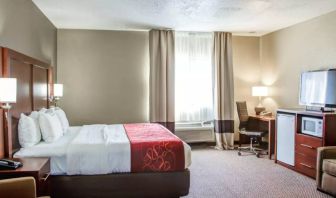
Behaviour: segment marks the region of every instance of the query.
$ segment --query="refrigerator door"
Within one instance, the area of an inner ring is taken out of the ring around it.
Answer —
[[[282,114],[278,113],[277,116],[277,160],[290,165],[294,166],[295,155],[295,117],[294,115],[286,114]]]

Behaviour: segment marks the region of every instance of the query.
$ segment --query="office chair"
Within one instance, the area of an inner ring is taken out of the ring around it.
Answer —
[[[259,131],[254,129],[258,127],[258,120],[251,118],[248,114],[247,108],[246,101],[242,101],[240,102],[236,102],[238,115],[240,121],[239,126],[239,141],[238,154],[239,156],[244,152],[255,154],[258,158],[261,155],[265,155],[269,153],[263,149],[260,149],[256,147],[254,147],[254,143],[258,142],[261,143],[261,139],[267,134],[267,132]],[[248,136],[250,138],[250,142],[249,146],[243,147],[241,145],[241,141],[244,136]]]

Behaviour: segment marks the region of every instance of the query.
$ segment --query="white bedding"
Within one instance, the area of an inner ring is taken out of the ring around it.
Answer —
[[[95,174],[103,174],[114,173],[131,172],[131,156],[130,143],[124,129],[123,124],[118,124],[114,125],[87,125],[82,127],[81,131],[69,145],[67,153],[67,175],[86,174],[92,175]]]
[[[122,125],[116,124],[118,125],[89,125],[81,127],[69,127],[68,131],[65,135],[55,142],[51,143],[41,142],[34,146],[27,148],[21,148],[13,157],[50,157],[51,165],[51,175],[62,175],[66,174],[70,175],[77,174],[100,174],[111,173],[130,172],[130,146],[129,141]],[[185,168],[189,167],[191,163],[191,150],[190,146],[183,142],[185,159]],[[90,133],[90,131],[97,131],[94,133]]]
[[[60,139],[55,142],[49,143],[42,141],[39,143],[31,147],[26,148],[22,148],[17,152],[15,153],[14,157],[50,157],[51,174],[56,175],[61,175],[66,174],[66,154],[67,148],[69,144],[75,137],[79,131],[80,131],[81,127],[77,126],[73,127],[69,127],[66,134],[60,138]]]

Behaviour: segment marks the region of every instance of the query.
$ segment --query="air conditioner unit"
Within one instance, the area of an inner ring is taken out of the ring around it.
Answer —
[[[214,128],[212,123],[196,122],[189,122],[187,123],[176,123],[175,128],[175,134],[183,140],[188,143],[203,142],[214,142]]]

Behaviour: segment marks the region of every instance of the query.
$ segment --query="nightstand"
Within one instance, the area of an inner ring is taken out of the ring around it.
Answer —
[[[37,192],[37,196],[45,196],[50,194],[49,176],[50,174],[50,162],[49,158],[14,158],[10,160],[18,161],[22,162],[23,166],[15,170],[0,170],[0,179],[6,179],[11,178],[22,177],[31,176],[35,178]]]

